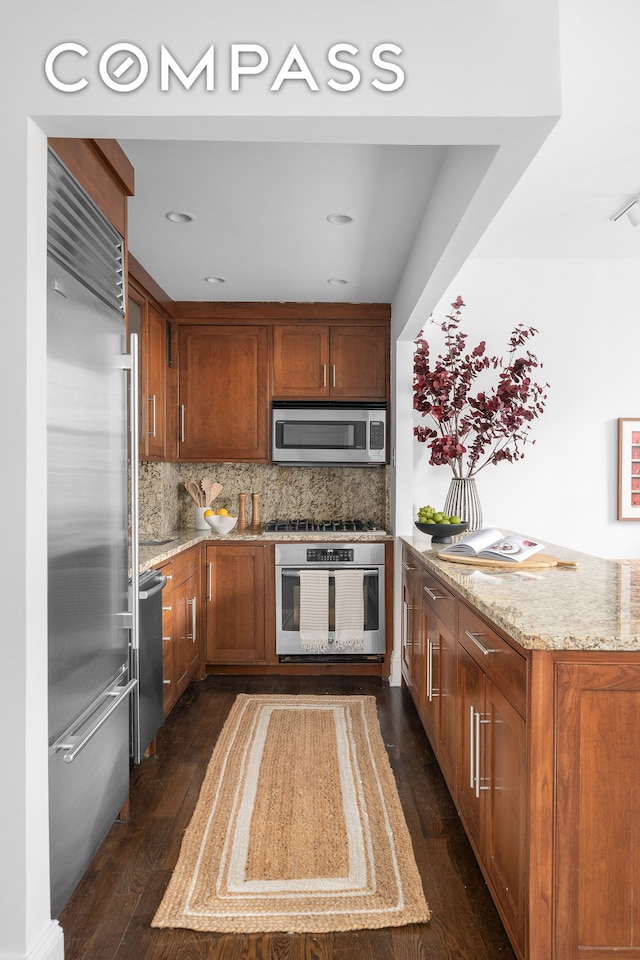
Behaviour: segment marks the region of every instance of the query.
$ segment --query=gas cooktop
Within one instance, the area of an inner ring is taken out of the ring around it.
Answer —
[[[382,535],[386,532],[372,521],[358,519],[350,520],[326,520],[318,521],[303,518],[289,520],[279,519],[268,521],[264,527],[264,531],[269,533],[282,532],[303,532],[328,534],[335,533],[342,534],[346,533],[371,534]]]

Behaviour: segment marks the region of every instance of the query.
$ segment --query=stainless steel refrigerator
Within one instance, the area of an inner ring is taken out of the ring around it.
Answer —
[[[129,675],[129,649],[136,607],[129,584],[128,557],[128,410],[130,357],[126,352],[123,277],[123,240],[52,152],[49,158],[48,211],[48,448],[48,627],[50,846],[52,915],[57,917],[128,796],[130,695],[137,681]]]

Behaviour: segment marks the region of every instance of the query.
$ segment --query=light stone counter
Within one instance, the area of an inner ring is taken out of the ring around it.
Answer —
[[[577,560],[578,568],[518,569],[517,562],[509,569],[452,563],[439,559],[431,546],[431,537],[416,532],[416,536],[401,538],[425,566],[524,648],[536,650],[615,651],[640,651],[640,561],[622,561],[602,559],[550,544],[545,544],[544,553],[563,559]]]
[[[351,533],[335,534],[319,533],[254,533],[249,529],[240,533],[236,529],[225,535],[216,534],[212,531],[201,531],[193,529],[178,529],[150,545],[141,545],[139,549],[139,572],[150,569],[168,561],[178,553],[202,542],[221,543],[256,542],[290,542],[299,541],[321,543],[379,542],[387,540],[394,540],[392,536],[380,531],[380,535]],[[159,542],[168,538],[168,542]]]

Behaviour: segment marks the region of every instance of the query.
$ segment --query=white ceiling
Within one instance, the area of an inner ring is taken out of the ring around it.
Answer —
[[[135,169],[135,195],[129,203],[129,243],[132,253],[174,300],[304,301],[345,300],[357,302],[389,302],[392,298],[425,211],[444,151],[444,147],[388,145],[120,140]],[[190,223],[173,223],[165,218],[168,211],[188,212],[196,218]],[[326,219],[334,213],[352,216],[352,223],[336,225]],[[223,277],[226,283],[210,285],[205,276]],[[328,285],[328,278],[348,280],[348,285]]]
[[[637,259],[640,255],[640,227],[634,229],[626,216],[613,224],[610,218],[640,192],[640,53],[637,40],[640,35],[640,3],[636,0],[559,0],[562,97],[562,114],[551,134],[476,247],[474,256],[494,258],[536,258]]]
[[[179,300],[223,300],[392,302],[447,149],[439,146],[120,140],[136,170],[136,193],[130,204],[129,237],[131,251],[171,298]],[[509,258],[639,258],[640,227],[634,230],[626,217],[613,224],[610,217],[640,191],[640,112],[634,102],[640,87],[640,61],[634,48],[640,32],[640,2],[635,0],[560,0],[563,115],[474,249],[473,256]],[[172,224],[164,218],[168,210],[187,211],[196,217],[191,224]],[[347,213],[355,219],[348,225],[331,225],[326,218],[331,213]],[[330,276],[349,280],[348,286],[329,286]],[[225,284],[212,286],[203,277],[223,276]]]

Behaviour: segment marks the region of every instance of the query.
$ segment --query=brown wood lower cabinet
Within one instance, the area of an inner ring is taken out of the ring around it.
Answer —
[[[202,646],[201,629],[202,619],[200,589],[201,575],[200,548],[196,546],[179,554],[160,568],[169,581],[163,590],[162,611],[164,710],[165,717],[184,691],[190,680],[198,678],[202,671]]]
[[[272,567],[272,545],[250,543],[207,545],[205,573],[206,605],[206,659],[208,663],[253,663],[266,661],[267,609],[273,610],[273,601],[269,606],[267,596],[267,557]]]
[[[623,661],[619,663],[557,663],[556,871],[555,888],[556,909],[563,921],[556,934],[556,957],[570,960],[588,956],[599,959],[640,957],[640,750],[637,743],[640,726],[640,664]],[[601,894],[597,900],[594,895],[596,886]]]
[[[636,736],[640,725],[640,652],[527,650],[434,574],[406,544],[403,549],[406,603],[411,601],[416,568],[422,572],[422,635],[425,646],[422,684],[409,672],[414,646],[414,621],[408,616],[403,621],[402,671],[516,955],[523,960],[620,960],[640,957],[640,755]]]
[[[421,571],[419,565],[405,552],[403,556],[403,594],[402,667],[403,679],[410,689],[418,711],[422,700],[423,677],[424,667],[422,645],[421,591]]]
[[[527,734],[526,709],[528,665],[525,657],[521,655],[484,621],[466,606],[460,605],[458,615],[459,734],[458,739],[457,792],[460,814],[488,878],[501,915],[513,942],[524,952],[526,921],[527,852]]]
[[[456,597],[427,572],[422,570],[422,643],[424,650],[424,673],[423,694],[419,710],[424,727],[431,741],[447,784],[453,789],[455,770],[455,753],[457,722],[457,679],[456,628]]]

